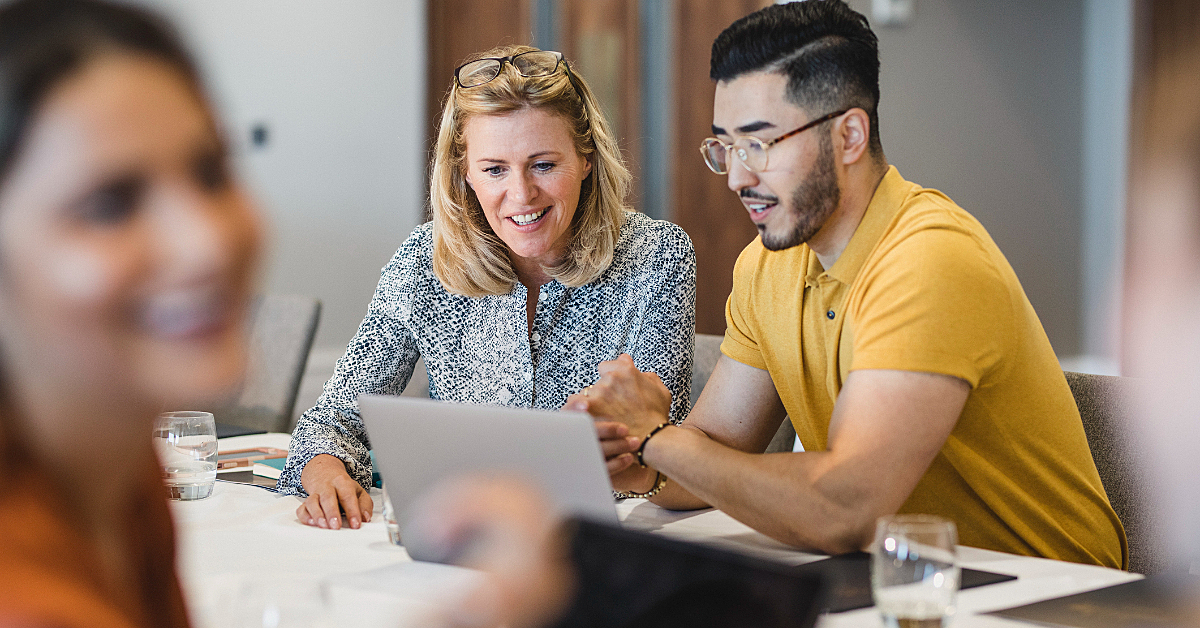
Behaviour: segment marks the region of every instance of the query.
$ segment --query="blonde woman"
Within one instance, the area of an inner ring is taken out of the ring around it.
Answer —
[[[308,496],[296,512],[301,523],[339,529],[343,510],[349,527],[356,528],[371,514],[369,445],[355,401],[360,393],[400,394],[407,384],[418,356],[425,358],[432,398],[459,402],[557,409],[573,394],[598,380],[597,364],[629,353],[641,370],[657,372],[673,395],[672,419],[681,421],[687,411],[694,335],[695,261],[691,241],[678,226],[627,210],[624,201],[630,178],[612,133],[585,81],[571,70],[561,53],[514,45],[489,51],[458,68],[444,108],[431,178],[432,222],[418,226],[385,268],[367,314],[316,405],[302,416],[293,435],[289,458],[279,484],[282,491]],[[613,457],[609,466],[630,464],[630,455]]]

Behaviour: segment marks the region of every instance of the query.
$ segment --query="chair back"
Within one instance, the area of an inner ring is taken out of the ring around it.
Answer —
[[[723,340],[723,335],[696,334],[690,402],[693,408],[703,388],[710,377],[721,355],[720,346]],[[790,419],[785,417],[780,427],[766,449],[766,453],[789,452],[793,451],[796,435]]]
[[[415,364],[408,384],[401,394],[403,396],[421,398],[429,398],[430,388],[427,369],[422,357],[417,360]]]
[[[1125,431],[1136,401],[1137,379],[1080,373],[1066,371],[1065,375],[1078,407],[1093,458],[1111,505],[1125,527],[1130,555],[1129,571],[1145,574],[1160,572],[1169,567],[1168,555],[1163,550],[1161,533],[1156,514],[1152,510],[1143,473],[1145,456]]]
[[[290,433],[294,427],[293,408],[321,314],[321,302],[315,298],[289,295],[269,294],[258,297],[252,305],[247,373],[241,389],[228,404],[213,411],[216,421],[222,424],[274,432]]]
[[[695,336],[695,345],[692,374],[690,401],[689,407],[694,407],[721,354],[720,347],[724,336],[698,333]]]

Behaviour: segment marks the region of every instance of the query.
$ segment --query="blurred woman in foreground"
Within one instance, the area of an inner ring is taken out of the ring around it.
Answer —
[[[0,540],[0,624],[30,626],[186,626],[187,618],[175,572],[171,521],[149,435],[156,413],[222,396],[241,379],[244,359],[243,320],[259,246],[257,217],[227,168],[227,152],[191,61],[168,28],[140,11],[92,0],[24,0],[0,7]]]

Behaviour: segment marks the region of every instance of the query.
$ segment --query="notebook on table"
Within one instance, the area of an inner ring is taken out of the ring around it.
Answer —
[[[853,552],[803,564],[795,568],[798,572],[824,575],[829,585],[829,591],[826,597],[824,611],[829,612],[839,612],[874,606],[871,590],[871,555],[864,552]],[[991,572],[962,568],[960,578],[960,590],[973,588],[1017,579],[1016,576]]]

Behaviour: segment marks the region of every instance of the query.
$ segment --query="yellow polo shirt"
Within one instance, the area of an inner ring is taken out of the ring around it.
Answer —
[[[733,289],[727,303],[727,329],[721,351],[734,360],[769,372],[806,451],[825,451],[833,405],[849,372],[856,369],[891,369],[946,374],[966,381],[972,387],[961,416],[942,449],[899,512],[935,514],[956,521],[962,544],[1014,553],[1125,568],[1129,559],[1124,529],[1108,501],[1090,453],[1076,405],[1048,339],[1012,268],[981,224],[942,193],[910,183],[890,166],[845,250],[830,270],[825,270],[807,244],[772,253],[757,239],[744,249],[735,266]]]

